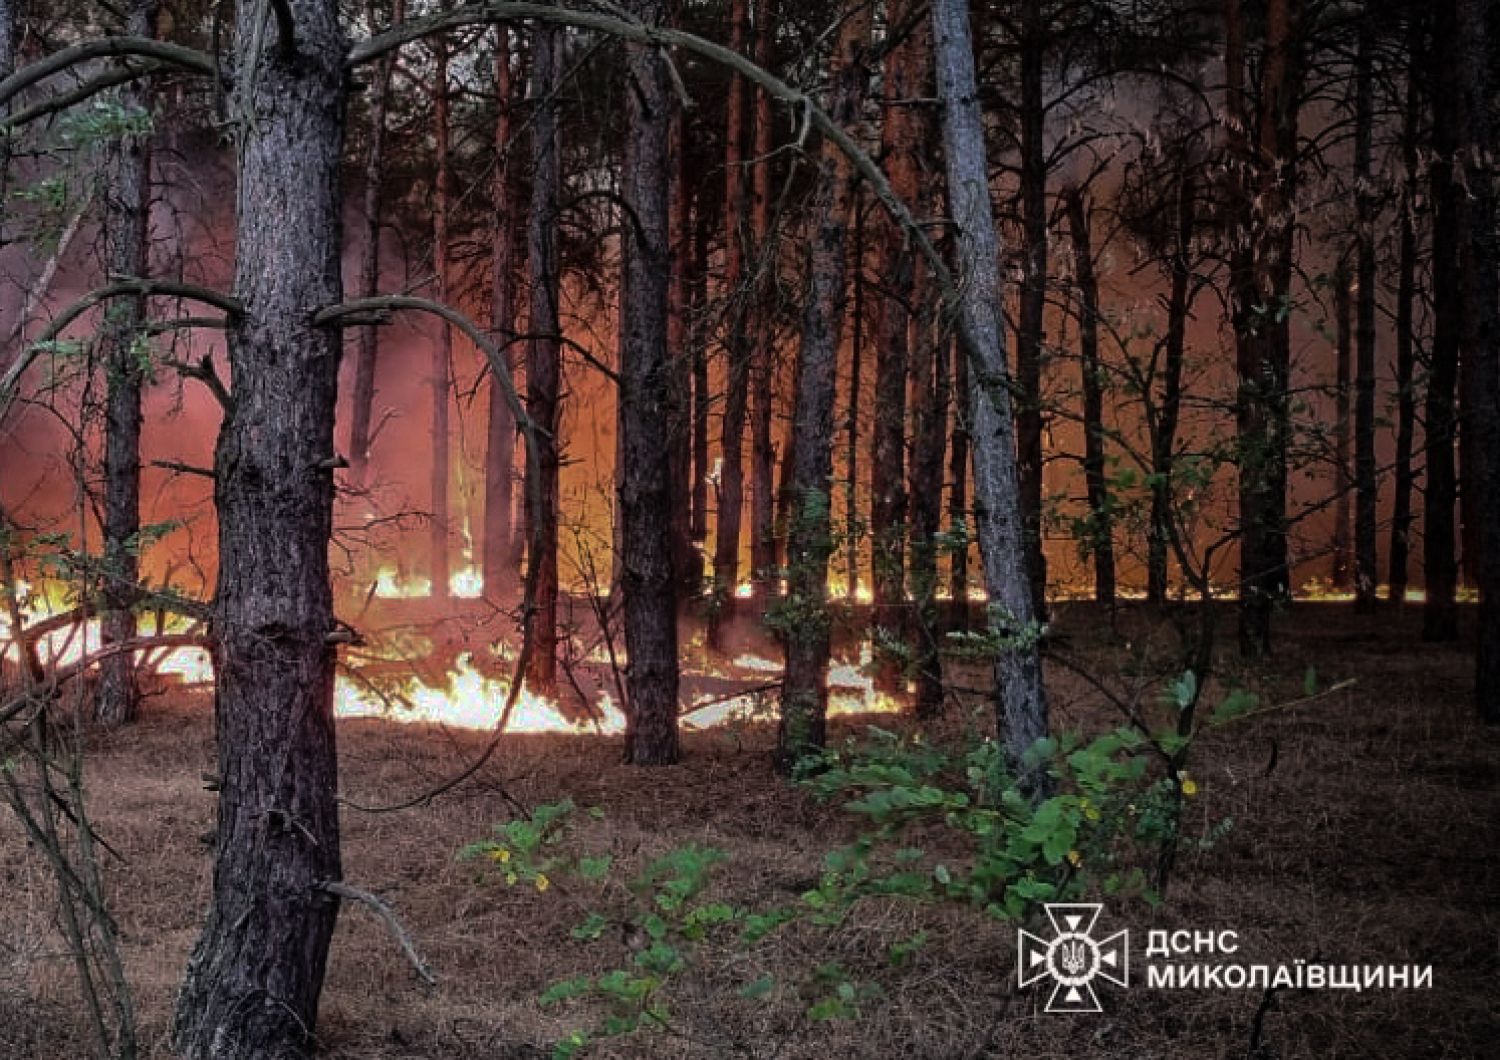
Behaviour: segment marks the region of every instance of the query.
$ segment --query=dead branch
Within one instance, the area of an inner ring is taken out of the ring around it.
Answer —
[[[388,904],[372,894],[339,881],[328,880],[316,884],[316,889],[342,899],[359,902],[369,908],[383,923],[419,977],[430,986],[436,986],[437,979],[417,951],[409,934],[401,924]]]

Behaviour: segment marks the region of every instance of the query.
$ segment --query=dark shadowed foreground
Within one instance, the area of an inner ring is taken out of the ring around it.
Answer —
[[[1044,992],[1014,992],[1014,928],[960,910],[868,902],[833,942],[794,928],[747,950],[710,946],[695,955],[695,973],[673,986],[672,1031],[621,1038],[588,1055],[640,1057],[1245,1057],[1260,1011],[1258,1057],[1492,1057],[1500,1026],[1493,1002],[1500,920],[1500,752],[1472,720],[1469,658],[1460,647],[1420,644],[1417,614],[1360,618],[1335,605],[1302,605],[1292,619],[1275,695],[1295,699],[1311,664],[1322,682],[1357,676],[1352,691],[1248,721],[1198,750],[1190,836],[1228,814],[1235,828],[1210,851],[1187,850],[1167,906],[1155,914],[1141,902],[1108,904],[1109,928],[1130,927],[1137,962],[1150,928],[1237,930],[1244,963],[1431,964],[1433,989],[1370,993],[1226,991],[1105,990],[1103,1015],[1044,1015]],[[548,1057],[552,1042],[589,1019],[586,1009],[538,1006],[537,997],[554,980],[618,965],[628,953],[625,940],[577,941],[568,932],[585,914],[572,885],[506,888],[454,854],[509,813],[501,788],[528,805],[567,797],[605,811],[579,837],[632,869],[652,854],[689,842],[721,846],[733,856],[714,888],[726,901],[762,907],[792,902],[817,879],[820,852],[854,834],[848,816],[789,789],[769,771],[772,727],[690,735],[681,767],[643,772],[622,765],[618,740],[517,737],[478,780],[428,806],[386,815],[344,809],[346,877],[392,903],[439,979],[424,987],[367,909],[347,907],[339,921],[319,1026],[325,1056],[342,1060]],[[101,741],[91,759],[89,782],[98,827],[123,859],[106,861],[150,1056],[165,1057],[171,1004],[207,898],[213,801],[200,776],[214,765],[207,697],[149,698],[142,725]],[[0,1056],[17,1060],[70,1060],[88,1049],[69,961],[54,927],[50,875],[7,818],[0,833]],[[396,801],[455,769],[482,737],[366,721],[341,723],[343,796],[357,803]],[[884,989],[857,1020],[809,1022],[796,984],[830,960]],[[1049,672],[1058,728],[1111,724],[1067,674]],[[1099,616],[1064,609],[1057,626],[1106,666],[1111,646],[1082,642]],[[923,928],[930,940],[904,967],[891,968],[887,948]],[[736,987],[765,973],[779,984],[766,1000],[740,998]],[[843,721],[834,739],[859,732]]]

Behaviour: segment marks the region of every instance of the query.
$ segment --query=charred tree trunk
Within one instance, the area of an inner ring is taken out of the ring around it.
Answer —
[[[1462,255],[1466,224],[1465,193],[1455,173],[1455,158],[1460,148],[1460,115],[1465,89],[1453,67],[1459,56],[1455,5],[1446,2],[1437,6],[1432,49],[1433,156],[1429,166],[1430,193],[1434,208],[1431,260],[1434,322],[1424,419],[1426,480],[1424,503],[1424,558],[1425,596],[1423,638],[1430,641],[1449,641],[1457,638],[1455,526],[1456,479],[1454,445],[1456,438],[1456,391],[1464,309]]]
[[[761,89],[755,93],[750,222],[750,237],[755,256],[756,272],[752,279],[754,315],[751,354],[751,496],[751,560],[753,595],[763,609],[776,594],[779,581],[775,526],[775,448],[773,437],[775,355],[773,314],[778,259],[771,235],[772,161],[774,122],[770,94]],[[770,69],[773,57],[775,0],[756,0],[754,8],[755,59],[762,68]]]
[[[708,362],[706,344],[700,337],[691,340],[692,406],[691,418],[693,467],[691,532],[694,543],[702,549],[707,539],[709,500],[710,453],[709,409],[710,403]],[[700,198],[695,219],[690,292],[695,311],[701,317],[706,300],[706,286],[710,213]],[[694,574],[702,570],[700,560]]]
[[[1415,370],[1416,360],[1415,310],[1418,255],[1417,207],[1421,193],[1418,144],[1422,111],[1420,94],[1423,38],[1420,20],[1413,18],[1409,36],[1409,52],[1402,144],[1404,186],[1400,208],[1399,258],[1395,318],[1397,411],[1393,479],[1393,509],[1388,562],[1391,603],[1404,606],[1409,575],[1410,530],[1412,525],[1413,457],[1416,414]]]
[[[976,525],[989,600],[989,628],[998,636],[992,702],[1001,739],[1025,786],[1037,791],[1045,787],[1046,778],[1021,766],[1023,753],[1047,733],[1048,721],[1039,652],[1040,635],[1027,568],[1027,522],[1018,477],[1003,328],[1003,291],[1000,275],[1000,247],[990,200],[983,123],[977,90],[967,4],[962,0],[936,0],[932,6],[938,91],[942,117],[950,216],[956,232],[960,285],[958,312],[961,336],[973,369],[968,398],[972,442]]]
[[[140,444],[142,424],[142,390],[147,370],[136,344],[144,317],[144,297],[118,300],[106,315],[102,343],[107,382],[105,440],[105,494],[103,536],[104,573],[101,645],[133,639],[137,630],[134,612],[139,574],[137,535],[140,529]],[[103,230],[109,274],[117,276],[146,276],[148,271],[150,194],[150,139],[148,134],[127,136],[110,144],[105,163]],[[95,717],[108,728],[133,721],[139,706],[133,654],[122,651],[102,661]],[[135,0],[128,14],[126,32],[139,37],[155,37],[156,0]],[[122,108],[148,110],[151,102],[148,90],[141,81],[121,89],[119,103]]]
[[[380,294],[380,241],[383,217],[382,191],[385,174],[386,121],[395,57],[393,52],[377,61],[370,91],[370,127],[363,176],[363,207],[359,280],[360,296],[370,298]],[[372,419],[379,351],[379,326],[372,324],[359,329],[353,388],[349,447],[350,483],[357,490],[366,487],[371,444]],[[398,26],[404,21],[405,0],[393,0],[391,26]],[[366,7],[367,18],[372,28],[377,25],[377,5],[371,1]]]
[[[233,112],[239,116],[235,294],[245,309],[228,327],[234,406],[225,416],[214,457],[219,569],[214,618],[219,795],[211,905],[178,999],[173,1045],[190,1060],[243,1060],[301,1058],[309,1054],[338,901],[321,888],[341,875],[333,711],[334,627],[328,557],[332,526],[334,426],[340,344],[337,332],[312,325],[313,313],[340,300],[340,180],[346,53],[334,0],[294,0],[288,4],[285,46],[256,51],[264,8],[245,4],[236,11],[236,84]]]
[[[725,385],[720,442],[721,455],[714,557],[714,590],[707,635],[710,648],[719,650],[722,624],[733,618],[738,584],[741,528],[743,514],[744,438],[748,400],[750,358],[744,279],[745,237],[742,227],[746,221],[747,187],[745,157],[746,82],[740,74],[731,74],[726,121],[724,224],[725,246],[723,293],[725,301]],[[745,54],[748,37],[748,0],[731,0],[731,49],[737,54]]]
[[[1359,27],[1356,88],[1356,140],[1355,147],[1357,232],[1356,273],[1358,287],[1355,332],[1357,350],[1355,376],[1355,574],[1356,610],[1367,614],[1375,609],[1378,577],[1377,536],[1377,508],[1378,504],[1375,443],[1375,391],[1377,266],[1375,228],[1379,207],[1375,195],[1372,149],[1374,117],[1373,51],[1375,27],[1374,14],[1368,5]]]
[[[1173,478],[1180,411],[1187,324],[1193,299],[1191,256],[1193,233],[1196,220],[1196,187],[1192,175],[1184,170],[1177,183],[1176,231],[1172,254],[1167,330],[1163,347],[1161,389],[1151,433],[1153,476],[1150,523],[1148,529],[1148,600],[1157,606],[1166,602],[1169,588],[1169,555],[1175,534]]]
[[[1497,212],[1495,157],[1497,134],[1495,112],[1488,105],[1492,97],[1495,44],[1486,19],[1487,5],[1479,0],[1456,0],[1458,11],[1459,77],[1467,92],[1464,108],[1468,126],[1463,153],[1465,186],[1473,193],[1471,235],[1475,282],[1469,293],[1474,329],[1471,407],[1479,459],[1478,504],[1482,515],[1478,557],[1480,598],[1476,674],[1476,699],[1481,720],[1490,725],[1500,724],[1500,288],[1500,216]]]
[[[855,207],[855,176],[851,162],[828,140],[820,147],[818,199],[808,258],[809,290],[802,324],[793,426],[796,443],[791,483],[792,507],[788,538],[788,601],[781,618],[786,660],[776,758],[779,769],[789,771],[798,761],[824,747],[826,733],[827,679],[831,632],[827,601],[828,562],[831,554],[832,430],[839,340],[844,315],[848,261],[846,235]],[[866,59],[871,23],[870,6],[859,2],[845,10],[831,61],[829,112],[834,121],[848,129],[858,116],[867,81]]]
[[[1115,607],[1116,583],[1113,538],[1113,521],[1105,463],[1105,435],[1103,421],[1103,389],[1105,382],[1098,348],[1099,295],[1092,254],[1088,209],[1081,190],[1071,187],[1066,197],[1074,259],[1075,277],[1080,297],[1079,318],[1080,357],[1085,451],[1083,463],[1090,514],[1089,546],[1095,566],[1095,600],[1111,607]]]
[[[1045,618],[1047,574],[1043,540],[1043,498],[1044,468],[1041,378],[1048,271],[1047,161],[1045,143],[1046,112],[1044,90],[1046,35],[1041,0],[1022,0],[1020,78],[1020,183],[1023,247],[1023,281],[1020,293],[1015,377],[1018,466],[1023,511],[1026,521],[1028,574],[1035,616]]]
[[[559,453],[561,342],[559,311],[560,268],[556,243],[561,183],[557,93],[561,83],[559,48],[562,35],[555,28],[540,26],[533,29],[532,191],[528,227],[528,261],[530,300],[527,381],[527,414],[539,427],[538,489],[528,491],[528,502],[533,494],[540,509],[527,511],[539,554],[528,556],[527,563],[536,565],[532,652],[527,682],[546,695],[556,688],[558,571]]]
[[[511,64],[510,29],[503,24],[496,27],[495,79],[496,94],[495,159],[492,188],[491,307],[490,328],[494,342],[508,363],[513,363],[512,351],[515,337],[515,250],[518,212],[512,197],[510,161],[514,85]],[[485,594],[494,600],[514,586],[512,525],[514,460],[516,424],[500,382],[491,374],[488,390],[487,432],[484,485],[483,580]]]
[[[668,144],[673,99],[665,60],[653,47],[626,45],[630,90],[627,94],[627,129],[620,191],[629,216],[621,293],[620,389],[623,470],[621,475],[622,541],[621,568],[629,702],[626,760],[638,765],[668,765],[679,760],[677,614],[671,538],[671,424],[675,418],[672,364],[667,348],[669,239]],[[662,15],[661,0],[631,0],[629,11],[644,22],[655,23]]]

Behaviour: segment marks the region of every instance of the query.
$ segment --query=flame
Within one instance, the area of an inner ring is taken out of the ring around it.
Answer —
[[[335,685],[335,716],[342,718],[376,717],[404,723],[438,723],[452,727],[489,730],[499,723],[509,691],[509,680],[486,676],[474,668],[470,653],[460,654],[443,687],[434,687],[414,678],[405,682],[388,697],[342,674]],[[596,721],[568,719],[555,702],[523,688],[507,726],[508,732],[581,734],[591,732],[611,735],[624,732],[625,717],[607,694],[600,699]]]
[[[470,565],[451,573],[449,581],[450,594],[456,598],[475,599],[482,595],[484,586],[482,573],[476,568]]]
[[[431,580],[423,577],[402,577],[394,566],[383,566],[377,572],[375,590],[375,596],[384,599],[404,599],[428,597],[431,595]]]

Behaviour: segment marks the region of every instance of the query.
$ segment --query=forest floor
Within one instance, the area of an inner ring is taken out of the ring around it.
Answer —
[[[1045,1014],[1046,989],[1016,990],[1014,928],[970,910],[870,899],[838,933],[787,928],[751,948],[706,945],[671,989],[671,1027],[601,1042],[590,1057],[898,1058],[1025,1057],[1479,1058],[1500,1055],[1500,856],[1500,736],[1472,720],[1470,647],[1421,644],[1418,613],[1357,617],[1344,605],[1300,604],[1280,620],[1281,653],[1255,680],[1266,702],[1299,698],[1310,665],[1320,686],[1355,677],[1351,689],[1244,721],[1204,740],[1194,751],[1190,832],[1229,815],[1234,828],[1211,849],[1185,848],[1164,907],[1123,899],[1106,905],[1101,929],[1129,928],[1139,973],[1148,930],[1235,930],[1243,964],[1431,965],[1431,989],[1352,991],[1170,990],[1102,985],[1103,1014]],[[572,885],[510,887],[456,853],[511,814],[507,796],[529,806],[568,797],[603,814],[582,816],[577,843],[629,867],[687,842],[717,846],[731,855],[711,893],[756,909],[791,903],[818,878],[821,854],[857,834],[853,816],[775,778],[768,767],[770,726],[692,733],[681,767],[646,772],[621,765],[619,740],[589,737],[512,737],[474,780],[426,805],[394,813],[343,812],[345,877],[391,903],[435,973],[437,986],[424,986],[368,910],[347,906],[339,921],[317,1032],[329,1060],[495,1060],[551,1056],[550,1044],[595,1016],[585,1004],[540,1007],[537,997],[555,980],[628,964],[630,941],[612,933],[593,943],[570,937],[589,900]],[[172,999],[207,900],[214,799],[201,778],[215,769],[208,695],[179,693],[152,699],[140,724],[91,746],[87,778],[96,825],[121,858],[105,863],[148,1057],[165,1057]],[[53,883],[8,816],[0,825],[0,1058],[66,1060],[89,1055],[71,964],[54,927]],[[453,773],[485,744],[484,735],[362,720],[340,725],[343,796],[353,804],[397,802]],[[856,1019],[808,1021],[798,984],[828,960],[881,989]],[[1060,606],[1056,628],[1101,668],[1120,665],[1123,637],[1086,604]],[[1049,668],[1056,727],[1088,730],[1115,724],[1077,678]],[[888,948],[922,929],[930,941],[897,968]],[[735,988],[766,974],[776,978],[769,997],[746,999]],[[841,721],[835,739],[860,733],[863,723]]]

